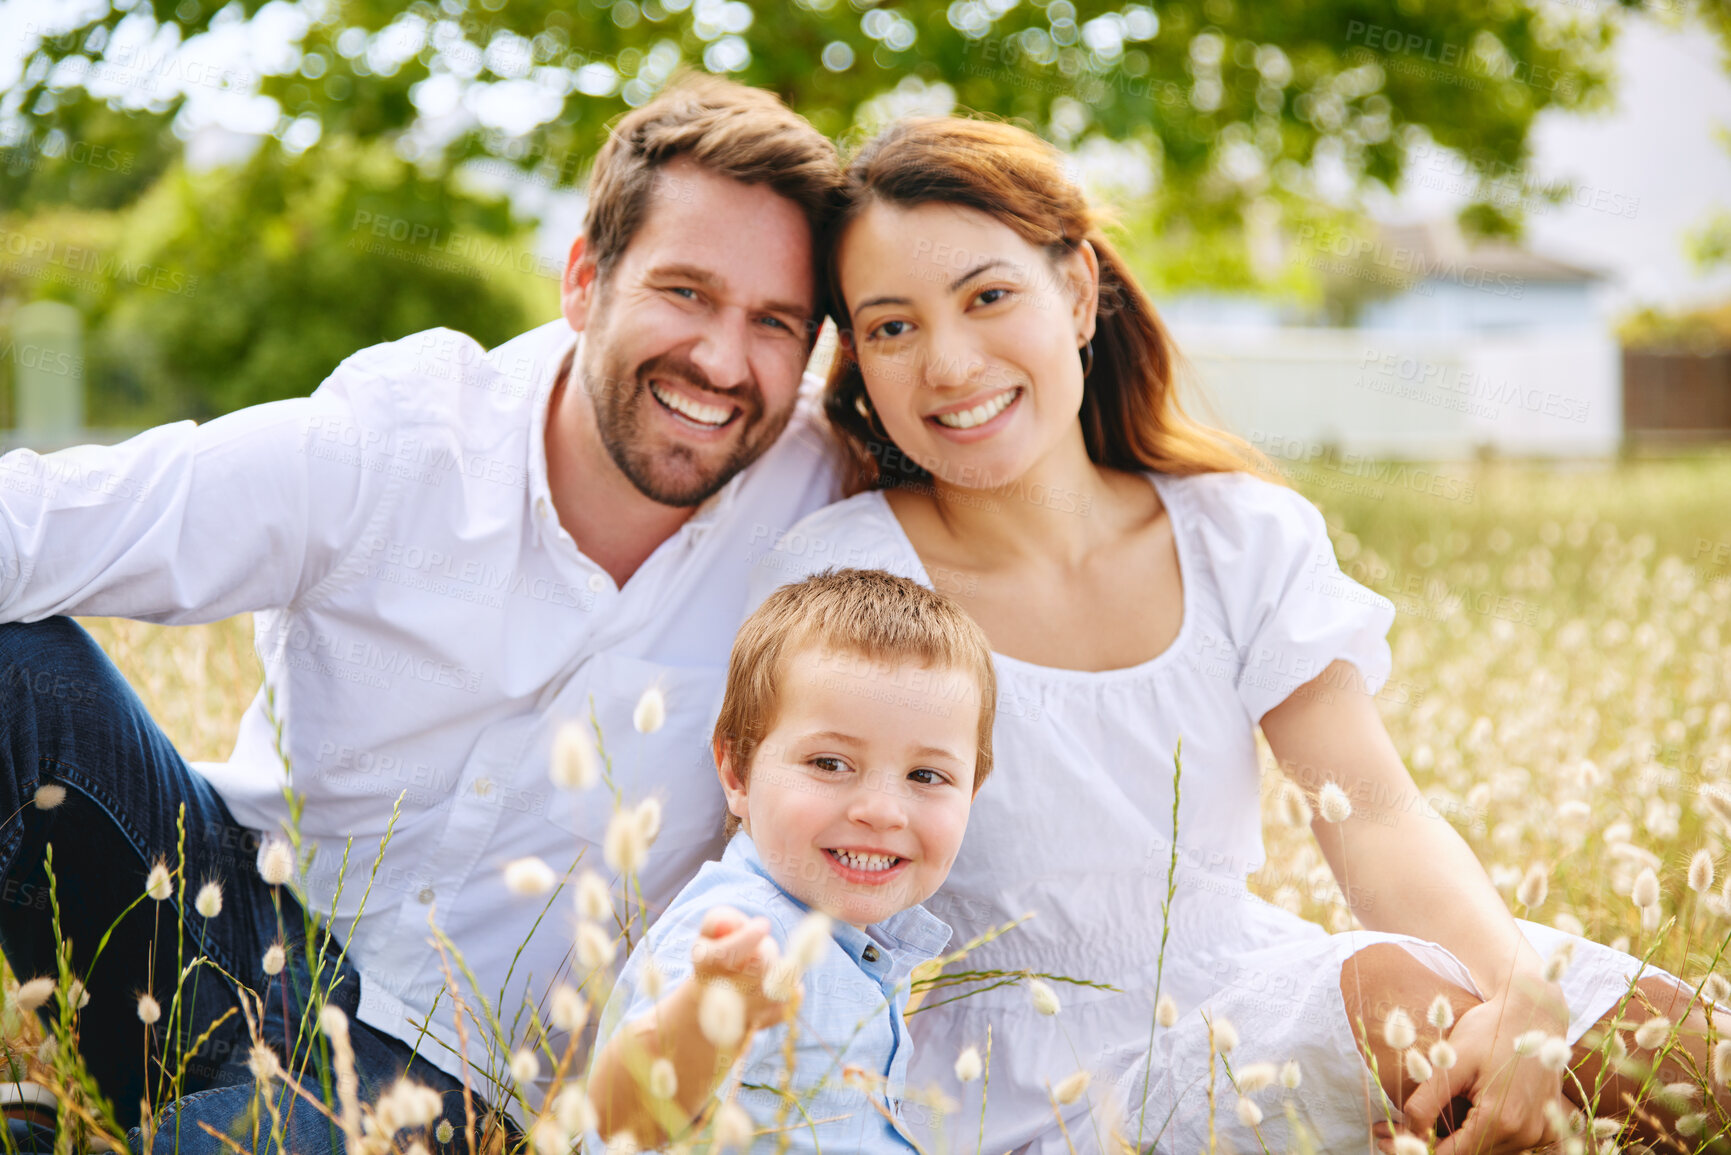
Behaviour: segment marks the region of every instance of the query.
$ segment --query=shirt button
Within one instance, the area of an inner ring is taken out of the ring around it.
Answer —
[[[606,586],[606,579],[600,572],[591,574],[587,583],[589,588],[592,592],[599,593],[603,591]]]
[[[877,962],[880,956],[878,949],[875,945],[869,944],[864,948],[862,955],[863,960],[867,962]]]
[[[423,887],[417,896],[418,900],[421,904],[431,904],[434,899],[434,893],[432,887]]]
[[[536,499],[535,507],[538,516],[545,521],[549,515],[549,505],[546,498],[543,496]]]

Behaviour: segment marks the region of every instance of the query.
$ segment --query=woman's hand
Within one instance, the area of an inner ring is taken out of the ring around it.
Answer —
[[[762,916],[748,919],[738,910],[728,906],[718,906],[707,911],[691,951],[692,969],[699,985],[715,982],[727,983],[741,995],[745,1006],[745,1025],[747,1034],[778,1024],[789,1017],[798,1004],[798,997],[776,1000],[765,989],[765,983],[780,955],[779,946],[769,934],[770,921]]]
[[[1447,1037],[1458,1058],[1455,1067],[1437,1071],[1415,1090],[1404,1105],[1407,1129],[1420,1136],[1430,1134],[1444,1108],[1457,1096],[1463,1096],[1473,1104],[1463,1120],[1455,1120],[1455,1130],[1435,1146],[1436,1155],[1501,1155],[1555,1142],[1558,1138],[1545,1107],[1562,1099],[1562,1074],[1546,1066],[1537,1053],[1515,1054],[1515,1039],[1529,1031],[1541,1031],[1547,1036],[1560,1036],[1567,1027],[1568,1015],[1560,992],[1553,984],[1518,980],[1501,994],[1463,1012]]]

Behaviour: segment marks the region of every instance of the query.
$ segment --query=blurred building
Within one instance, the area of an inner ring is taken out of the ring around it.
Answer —
[[[1451,219],[1380,228],[1375,237],[1322,245],[1314,262],[1332,296],[1351,310],[1349,325],[1301,324],[1272,303],[1246,298],[1180,297],[1161,306],[1216,419],[1277,456],[1314,456],[1319,450],[1421,459],[1457,459],[1477,455],[1598,456],[1616,453],[1624,437],[1621,348],[1594,296],[1602,274],[1509,244],[1468,242]]]

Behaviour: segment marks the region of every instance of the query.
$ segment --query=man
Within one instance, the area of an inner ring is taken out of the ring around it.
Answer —
[[[836,495],[836,469],[799,387],[822,310],[816,240],[840,180],[833,146],[770,95],[697,77],[623,118],[597,158],[583,235],[573,245],[562,287],[562,318],[488,352],[448,329],[420,334],[349,357],[312,396],[148,431],[119,446],[0,457],[0,623],[0,650],[1,866],[14,893],[46,894],[49,851],[72,975],[86,976],[79,1047],[125,1125],[189,1092],[206,1092],[156,1121],[156,1144],[221,1151],[200,1121],[224,1130],[250,1106],[259,1034],[295,1066],[313,1042],[302,1013],[314,983],[348,1014],[364,1098],[405,1069],[438,1089],[461,1137],[463,1054],[477,1095],[500,1105],[512,1095],[497,1056],[524,1043],[553,983],[570,977],[571,909],[507,887],[504,865],[527,856],[597,870],[614,799],[606,790],[560,791],[549,780],[549,751],[561,723],[596,718],[623,803],[662,799],[666,820],[639,881],[651,905],[671,895],[718,846],[722,812],[705,741],[744,601],[749,549]],[[189,769],[69,614],[117,615],[168,623],[205,622],[252,610],[266,676],[228,763]],[[18,900],[0,904],[0,947],[19,976],[58,976],[49,910]],[[311,906],[347,946],[343,956],[259,870],[291,825],[318,848],[302,875]],[[433,930],[464,954],[458,993],[474,1013],[460,1039]],[[157,861],[179,868],[183,805],[185,870],[173,899],[132,909]],[[289,1129],[296,1148],[331,1146],[330,1127],[304,1106]],[[633,729],[633,706],[652,687],[667,701],[666,724]],[[183,979],[174,1007],[178,967],[201,952],[217,963]],[[184,1050],[195,1053],[183,1079],[153,1073]],[[227,974],[265,997],[241,1008]],[[147,1027],[141,991],[164,1011]],[[289,791],[305,801],[293,823]]]

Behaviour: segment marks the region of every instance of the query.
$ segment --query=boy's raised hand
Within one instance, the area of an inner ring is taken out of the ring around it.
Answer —
[[[777,1025],[791,1016],[799,1003],[797,997],[776,999],[766,988],[781,954],[776,940],[769,935],[770,921],[762,916],[749,918],[733,907],[721,905],[707,911],[690,953],[694,975],[700,984],[719,982],[731,986],[743,1000],[747,1033]]]

